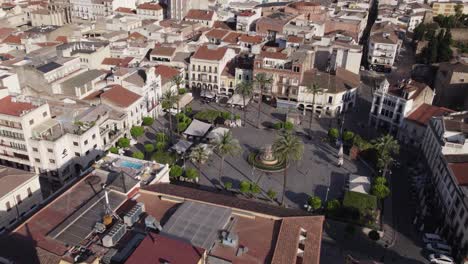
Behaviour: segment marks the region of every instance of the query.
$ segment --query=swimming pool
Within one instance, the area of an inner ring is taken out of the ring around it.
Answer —
[[[130,168],[138,170],[142,168],[143,166],[143,164],[133,162],[124,160],[125,161],[123,161],[119,164],[124,167]]]

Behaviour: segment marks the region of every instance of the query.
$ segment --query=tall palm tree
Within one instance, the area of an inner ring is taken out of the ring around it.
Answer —
[[[172,140],[173,130],[172,125],[172,115],[171,111],[170,111],[177,100],[177,94],[170,90],[168,90],[163,94],[162,107],[167,110],[168,110],[169,116],[169,124],[171,140]]]
[[[175,86],[176,85],[177,90],[175,93],[176,99],[177,113],[179,113],[180,109],[179,101],[180,101],[179,91],[180,87],[184,82],[184,81],[183,77],[179,74],[177,75],[176,75],[172,78],[172,82]],[[179,126],[177,124],[177,133],[180,134]]]
[[[241,148],[238,140],[233,137],[232,132],[228,131],[226,132],[225,132],[214,140],[213,143],[214,147],[216,151],[221,157],[221,161],[219,171],[219,176],[221,180],[225,157],[229,155],[230,156],[234,156],[240,154],[241,150]]]
[[[201,165],[205,163],[209,158],[210,155],[209,150],[201,145],[197,145],[197,146],[193,148],[189,155],[189,159],[198,166],[199,174],[201,174]]]
[[[242,96],[243,102],[243,108],[244,122],[245,124],[247,120],[246,117],[246,98],[250,98],[252,96],[253,92],[253,86],[251,82],[249,81],[244,81],[240,83],[237,86],[236,92]]]
[[[259,87],[259,92],[258,107],[257,124],[257,128],[261,127],[260,126],[261,107],[263,95],[263,93],[266,88],[267,87],[272,84],[273,80],[270,76],[269,78],[265,73],[258,73],[255,77],[254,81]]]
[[[385,177],[389,166],[393,161],[393,155],[399,154],[400,147],[396,139],[394,139],[392,135],[387,134],[376,139],[371,142],[374,147],[378,153],[378,166],[383,169],[383,177]]]
[[[304,146],[302,142],[299,138],[295,136],[289,131],[285,131],[274,141],[273,148],[273,152],[275,157],[283,161],[285,165],[283,183],[283,193],[281,205],[284,206],[285,200],[285,196],[287,185],[287,169],[292,161],[298,161],[302,159],[303,154],[304,150]]]
[[[315,112],[315,103],[316,95],[322,93],[323,91],[323,89],[319,87],[316,83],[312,83],[308,85],[307,85],[305,89],[306,94],[307,93],[311,93],[313,95],[312,102],[312,112],[310,116],[309,127],[309,132],[311,132],[312,124],[313,120],[313,116]],[[305,108],[305,104],[304,107],[304,111],[306,111]]]

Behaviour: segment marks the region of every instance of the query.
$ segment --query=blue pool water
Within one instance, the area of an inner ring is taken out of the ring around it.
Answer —
[[[128,161],[125,160],[121,162],[121,166],[134,169],[138,170],[142,168],[143,165],[141,164]]]

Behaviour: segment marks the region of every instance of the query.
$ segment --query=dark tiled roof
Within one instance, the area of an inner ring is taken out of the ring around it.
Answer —
[[[308,213],[302,210],[285,208],[261,202],[260,202],[238,198],[231,196],[197,189],[171,184],[160,183],[162,184],[156,184],[145,187],[142,189],[165,195],[180,197],[189,200],[199,201],[219,205],[257,213],[279,217],[300,216],[308,215]]]

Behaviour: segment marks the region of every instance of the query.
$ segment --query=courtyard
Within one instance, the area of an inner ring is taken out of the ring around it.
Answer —
[[[342,167],[337,166],[338,149],[332,146],[325,140],[329,126],[333,124],[336,128],[336,121],[332,119],[313,120],[311,139],[308,138],[309,116],[303,116],[302,125],[295,126],[295,134],[304,142],[304,152],[302,160],[292,164],[286,169],[288,173],[285,204],[289,207],[303,207],[309,196],[318,196],[324,201],[342,197],[346,174],[356,174],[369,176],[370,172],[363,164],[357,161],[352,161],[345,155],[344,163]],[[238,139],[242,150],[240,156],[226,156],[222,176],[219,175],[220,157],[216,152],[211,155],[208,162],[199,167],[186,159],[186,167],[200,169],[199,182],[201,188],[214,189],[223,189],[225,182],[231,182],[233,190],[239,189],[240,182],[247,181],[258,184],[262,192],[256,196],[260,199],[268,199],[267,192],[272,189],[277,195],[276,200],[281,202],[283,187],[283,172],[264,172],[251,166],[247,160],[249,153],[262,149],[273,142],[279,131],[269,128],[272,124],[284,120],[284,110],[274,108],[266,104],[262,104],[261,129],[256,129],[257,115],[257,103],[252,103],[246,107],[247,115],[247,121],[245,127],[230,128],[234,138]],[[150,130],[144,136],[139,139],[139,143],[135,147],[141,150],[143,145],[154,141],[154,133],[163,131],[167,133],[168,119],[165,115],[157,119]],[[194,112],[209,109],[226,111],[243,116],[242,110],[214,103],[204,103],[199,100],[194,100],[190,106]]]

